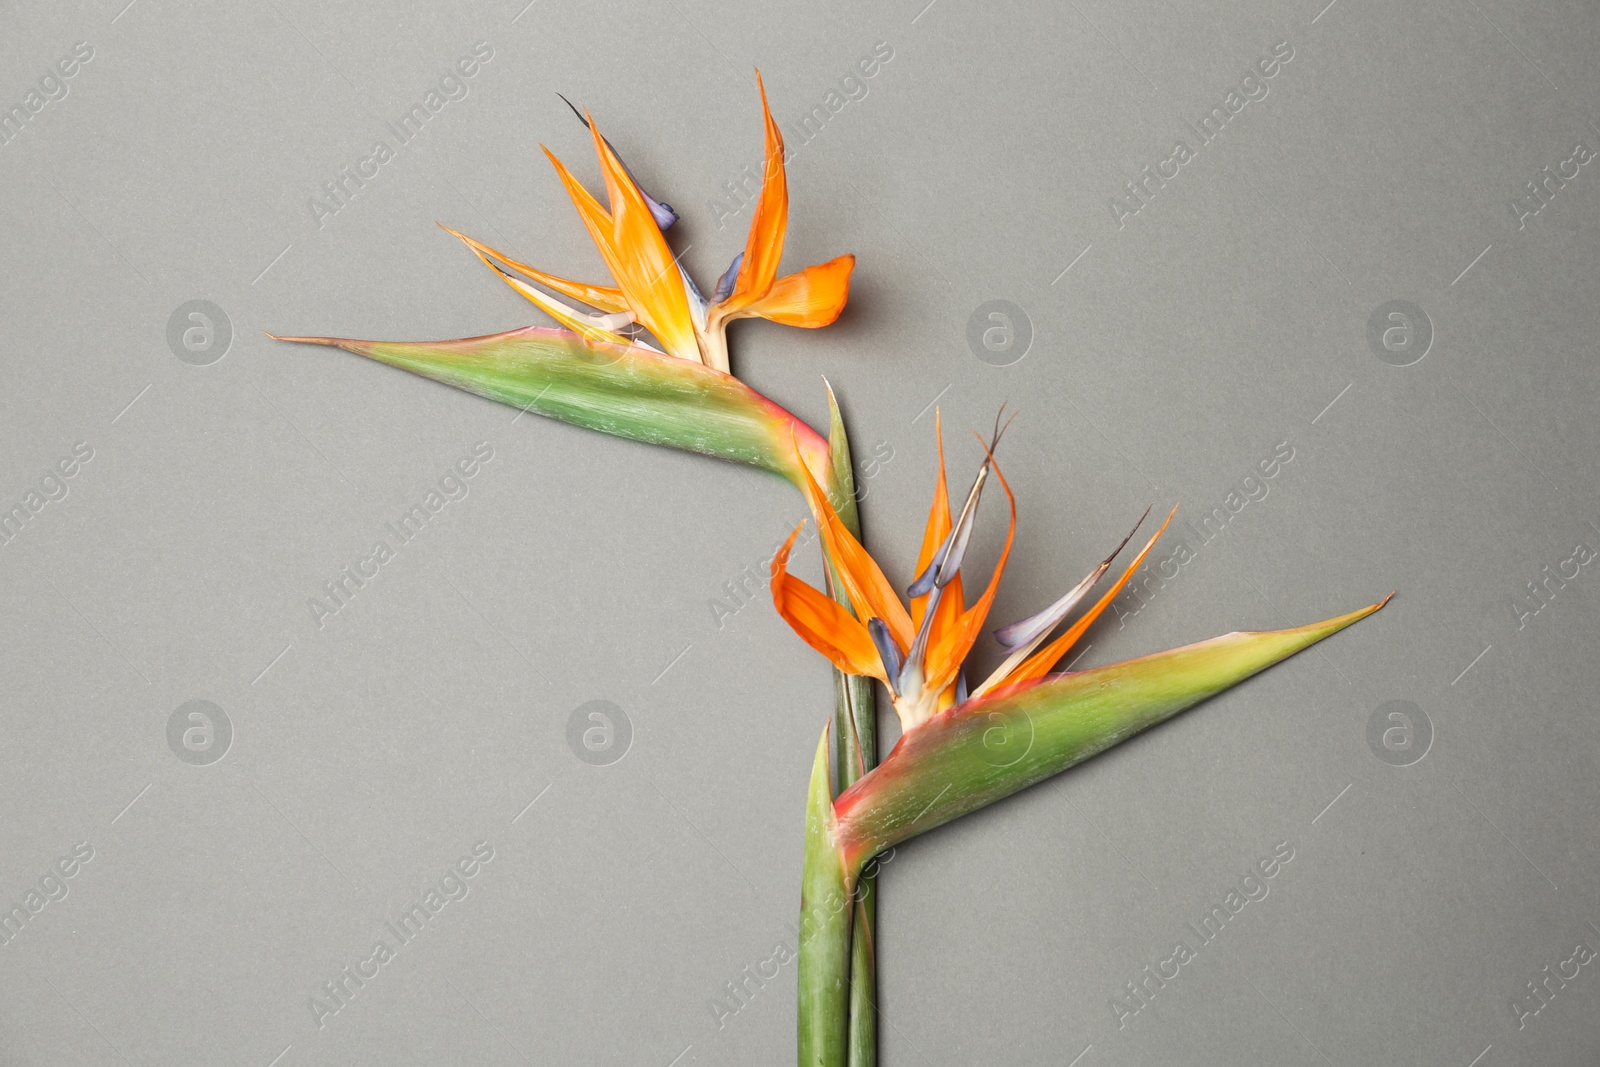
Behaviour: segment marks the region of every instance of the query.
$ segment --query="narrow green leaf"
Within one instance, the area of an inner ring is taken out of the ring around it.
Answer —
[[[830,417],[829,434],[829,452],[833,477],[830,487],[830,502],[846,527],[860,540],[861,535],[858,506],[854,482],[852,457],[842,413],[831,385],[824,379],[828,400]]]
[[[851,963],[851,908],[842,856],[836,847],[828,736],[826,729],[816,750],[808,794],[797,973],[799,995],[798,1028],[798,1063],[803,1067],[846,1067],[848,1038],[848,980]]]
[[[765,469],[795,481],[799,475],[794,460],[796,444],[818,477],[828,471],[827,446],[819,434],[777,404],[730,375],[698,363],[633,347],[588,341],[568,331],[541,327],[529,327],[500,334],[436,342],[389,342],[320,337],[280,337],[275,339],[337,347],[523,410],[628,439],[678,448]]]
[[[1383,602],[1315,624],[1279,631],[1231,633],[1211,640],[1104,667],[1051,677],[1033,684],[996,693],[932,718],[903,738],[887,760],[837,799],[838,842],[852,872],[877,852],[1007,796],[1070,767],[1238,683],[1378,610]]]

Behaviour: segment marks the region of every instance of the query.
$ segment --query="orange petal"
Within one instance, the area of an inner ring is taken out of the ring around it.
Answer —
[[[867,628],[832,598],[787,573],[787,562],[795,540],[803,526],[802,521],[774,557],[771,566],[771,590],[776,610],[802,639],[827,658],[840,670],[848,674],[872,677],[888,685],[886,672]]]
[[[764,88],[758,71],[757,76],[763,107],[765,126],[765,160],[761,192],[753,213],[742,264],[733,291],[726,302],[730,311],[738,310],[768,294],[776,278],[785,238],[788,200],[782,136],[770,110]]]
[[[752,301],[728,317],[759,317],[782,324],[805,328],[818,328],[834,323],[847,302],[851,274],[855,261],[853,254],[845,254],[826,263],[808,267],[799,272],[777,279],[765,297]]]
[[[656,335],[671,354],[700,362],[698,344],[693,341],[691,323],[689,342],[686,346],[679,336],[677,346],[658,330],[653,317],[639,293],[629,284],[638,271],[628,263],[628,254],[615,239],[616,225],[614,218],[548,149],[543,148],[555,168],[589,233],[613,277],[617,280],[628,309],[633,311],[639,322]],[[673,264],[670,281],[677,285],[682,296],[682,283]],[[655,230],[656,242],[664,244],[659,233]],[[644,214],[648,216],[648,207],[643,207]]]
[[[674,257],[645,198],[590,117],[590,130],[606,183],[612,215],[611,236],[617,263],[611,270],[642,325],[651,331],[671,354],[700,361],[701,357],[683,279]]]
[[[605,312],[614,313],[628,310],[628,305],[620,289],[573,281],[549,274],[515,260],[480,242],[443,224],[439,224],[441,228],[461,240],[482,257],[521,273],[533,281],[573,299],[581,301]]]
[[[1167,527],[1176,511],[1175,507],[1164,522],[1111,588],[1071,627],[1060,636],[1025,660],[999,684],[1007,686],[1043,677],[1079,638],[1112,601],[1130,579]]]
[[[942,443],[942,421],[940,413],[936,410],[936,438],[939,460],[938,478],[915,573],[919,575],[926,571],[936,553],[950,533],[953,523],[948,494],[944,453]],[[936,641],[959,616],[964,605],[961,576],[959,572],[942,592],[937,609],[937,615],[930,629],[930,644]],[[911,612],[914,628],[920,628],[929,594],[911,600]]]
[[[1016,525],[1016,511],[1015,498],[991,452],[989,459],[993,472],[1007,495],[1010,508],[1010,519],[1006,541],[985,591],[973,607],[963,612],[958,622],[934,641],[930,633],[930,646],[926,658],[927,687],[942,690],[953,683],[984,624],[997,591],[1013,543]]]
[[[915,638],[910,616],[894,589],[870,555],[839,518],[804,462],[799,462],[803,477],[801,486],[808,500],[834,568],[863,627],[867,618],[882,618],[904,652]]]
[[[611,224],[610,214],[547,147],[541,145],[541,149],[551,162],[602,255],[609,260],[611,250],[609,237]]]
[[[458,233],[454,234],[467,242],[479,259],[492,268],[500,279],[566,327],[588,340],[627,345],[632,343],[629,338],[598,326],[585,315],[537,289],[533,286],[498,266],[490,256],[493,251]]]

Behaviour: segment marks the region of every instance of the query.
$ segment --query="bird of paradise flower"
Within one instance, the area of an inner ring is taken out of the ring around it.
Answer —
[[[588,114],[580,113],[599,159],[608,201],[605,207],[546,150],[616,284],[595,285],[548,274],[447,227],[511,287],[561,324],[449,341],[402,342],[307,336],[276,339],[339,347],[508,405],[625,438],[700,453],[778,473],[801,489],[821,533],[827,594],[788,573],[793,536],[773,560],[772,591],[776,608],[803,639],[833,662],[838,679],[834,716],[815,753],[808,796],[799,973],[799,1060],[807,1067],[869,1067],[876,1062],[874,908],[866,862],[884,849],[1018,791],[1221,691],[1370,614],[1388,601],[1295,629],[1234,634],[1094,670],[1049,673],[1133,575],[1165,527],[1160,528],[1107,591],[1056,638],[1049,639],[1107,573],[1133,533],[1077,585],[1039,613],[995,632],[1006,660],[970,691],[963,667],[992,605],[1015,533],[1016,501],[994,458],[998,427],[958,516],[951,511],[940,443],[939,474],[907,607],[862,544],[847,434],[831,387],[826,437],[730,373],[727,324],[749,316],[810,329],[834,322],[848,299],[852,254],[779,276],[789,208],[783,142],[760,85],[765,131],[763,183],[744,246],[706,297],[672,253],[663,233],[678,220],[671,206],[646,194]],[[986,589],[970,607],[964,603],[961,571],[983,488],[992,476],[1006,493],[1012,515],[1005,546]],[[902,739],[877,767],[873,682],[884,685],[902,725]]]

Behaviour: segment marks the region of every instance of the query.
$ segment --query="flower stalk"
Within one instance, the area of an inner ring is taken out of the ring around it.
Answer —
[[[851,945],[847,1031],[847,1067],[875,1067],[877,1061],[876,896],[875,878],[869,873],[859,874],[852,897]],[[877,765],[876,695],[870,678],[852,675],[835,668],[836,706],[832,729],[835,773],[831,777],[835,796],[849,788]],[[861,532],[851,454],[843,417],[831,387],[827,388],[830,414],[829,449],[832,478],[827,488],[845,526],[859,541]],[[823,545],[824,566],[830,593],[840,605],[849,608],[849,598],[838,576],[837,562]]]

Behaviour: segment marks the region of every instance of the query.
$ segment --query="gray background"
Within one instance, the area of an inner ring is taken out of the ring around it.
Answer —
[[[1594,349],[1598,160],[1520,229],[1511,202],[1581,142],[1600,151],[1600,14],[1577,0],[970,3],[819,4],[766,12],[696,0],[639,3],[8,3],[0,17],[0,106],[12,107],[80,40],[94,57],[1,153],[0,505],[9,510],[80,440],[95,456],[0,554],[3,615],[0,901],[11,909],[79,842],[95,855],[0,953],[0,1060],[8,1064],[753,1064],[792,1057],[794,966],[761,986],[742,975],[793,942],[803,782],[831,696],[828,671],[758,596],[719,624],[711,602],[771,553],[803,508],[778,480],[541,421],[343,353],[273,344],[260,330],[414,339],[485,334],[539,318],[432,222],[440,220],[554,272],[601,281],[604,271],[537,144],[597,182],[592,152],[555,90],[589,106],[646,186],[685,214],[674,242],[705,282],[741,247],[748,214],[721,190],[760,154],[757,65],[791,143],[789,269],[852,250],[859,258],[849,310],[827,331],[744,324],[733,336],[735,371],[820,426],[825,373],[844,397],[862,470],[868,538],[898,581],[907,579],[932,483],[935,399],[962,487],[980,454],[970,436],[1007,399],[1021,412],[1001,455],[1021,503],[1018,545],[996,618],[1032,611],[1084,573],[1147,504],[1207,513],[1284,441],[1295,458],[1168,582],[1097,625],[1081,665],[1344,611],[1399,589],[1387,610],[1324,646],[1058,780],[898,850],[882,877],[883,1063],[1493,1065],[1595,1062],[1600,981],[1591,964],[1520,1030],[1512,1003],[1581,941],[1600,949],[1592,565],[1534,614],[1527,584],[1599,538]],[[495,449],[469,491],[319,629],[306,605],[479,440]],[[307,1003],[480,840],[495,850],[459,899],[319,1028]],[[1295,850],[1270,887],[1120,1030],[1112,1001],[1280,841]],[[468,87],[334,216],[315,222],[309,202],[480,41],[494,50]],[[235,333],[221,361],[193,367],[168,350],[168,316],[194,298],[222,307]],[[632,723],[631,750],[604,767],[581,761],[567,743],[568,715],[590,699],[614,702]],[[1027,355],[1001,368],[968,350],[967,319],[987,299],[1011,300],[1032,324]],[[1434,329],[1425,359],[1395,368],[1368,346],[1367,319],[1388,300],[1413,301]],[[180,761],[166,739],[174,708],[212,700],[233,724],[231,749],[206,767]],[[1368,719],[1391,699],[1415,703],[1434,730],[1425,759],[1395,767],[1368,745]],[[1209,146],[1189,128],[1281,40],[1294,56]],[[1117,221],[1109,202],[1183,137],[1198,153],[1136,216]],[[879,41],[894,55],[808,142],[794,128]],[[1004,531],[993,508],[975,550],[983,574]],[[750,992],[731,1016],[712,1007],[730,981]]]

